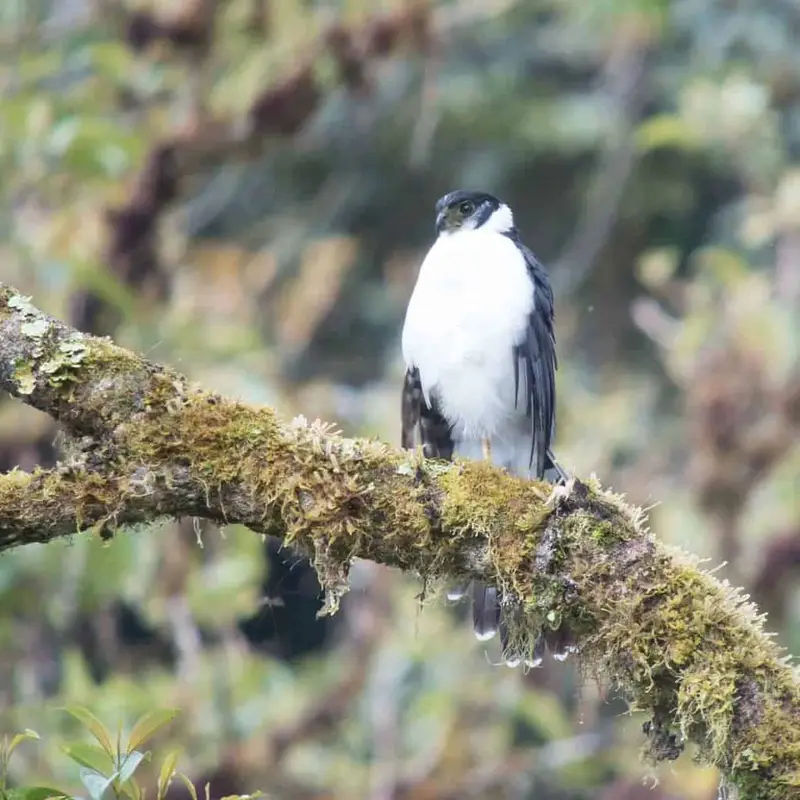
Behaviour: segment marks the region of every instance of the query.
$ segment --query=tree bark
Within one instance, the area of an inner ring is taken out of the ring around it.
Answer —
[[[45,542],[89,529],[107,539],[121,526],[190,515],[278,536],[310,556],[327,594],[330,611],[346,588],[349,563],[362,557],[418,574],[427,584],[474,577],[500,586],[521,603],[517,635],[530,646],[541,625],[568,625],[578,640],[583,668],[621,686],[635,707],[647,713],[648,756],[658,761],[678,757],[686,740],[699,745],[702,758],[720,769],[730,785],[748,800],[783,800],[800,794],[800,692],[797,673],[764,629],[754,607],[687,556],[661,545],[647,529],[643,512],[595,484],[575,481],[562,492],[552,492],[550,485],[518,479],[484,463],[428,461],[374,441],[343,438],[323,423],[281,422],[271,409],[254,407],[193,387],[182,375],[99,338],[85,335],[42,313],[12,288],[0,283],[0,388],[58,420],[69,438],[64,458],[56,469],[0,474],[0,551],[33,542]]]

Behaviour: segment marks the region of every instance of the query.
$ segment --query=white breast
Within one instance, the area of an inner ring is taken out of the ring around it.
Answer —
[[[510,239],[492,231],[478,229],[440,236],[424,260],[407,311],[402,338],[403,355],[408,366],[418,367],[425,396],[437,395],[443,415],[465,436],[491,436],[503,428],[514,408],[513,346],[522,341],[533,304],[533,288],[523,256]]]

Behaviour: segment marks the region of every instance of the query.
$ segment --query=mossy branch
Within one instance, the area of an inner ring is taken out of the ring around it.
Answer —
[[[784,800],[800,793],[800,685],[797,674],[764,630],[754,608],[690,559],[659,544],[645,526],[642,512],[596,485],[577,481],[562,494],[551,496],[549,485],[517,479],[485,464],[428,462],[372,441],[344,439],[322,423],[282,423],[271,409],[253,407],[192,387],[183,376],[104,340],[82,334],[42,313],[11,288],[0,284],[0,388],[59,420],[70,440],[65,461],[54,470],[0,475],[0,551],[31,542],[44,542],[90,528],[107,538],[121,525],[189,514],[280,536],[310,556],[333,607],[345,588],[350,560],[363,557],[417,573],[427,581],[472,576],[501,585],[521,602],[520,630],[531,634],[544,624],[566,623],[577,636],[583,665],[621,686],[636,707],[648,712],[649,755],[658,760],[677,757],[684,739],[698,744],[703,759],[716,765],[747,800]]]

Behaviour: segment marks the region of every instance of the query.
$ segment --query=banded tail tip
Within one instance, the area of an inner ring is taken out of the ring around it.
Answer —
[[[556,631],[549,630],[545,633],[545,637],[549,651],[554,659],[560,662],[564,662],[571,654],[577,652],[578,648],[572,633],[566,625],[562,624]]]
[[[525,660],[525,665],[530,669],[538,668],[542,665],[546,648],[546,639],[544,634],[540,633],[537,637],[530,657]]]

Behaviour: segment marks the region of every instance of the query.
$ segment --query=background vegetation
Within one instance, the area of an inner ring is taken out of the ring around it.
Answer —
[[[797,652],[800,636],[797,571],[800,567],[800,171],[794,165],[800,146],[800,13],[790,1],[514,0],[387,2],[27,0],[0,4],[1,275],[55,315],[168,363],[221,392],[338,423],[346,431],[399,442],[400,324],[421,256],[431,240],[433,201],[454,186],[486,187],[512,204],[526,240],[549,266],[555,290],[560,361],[557,453],[568,468],[591,473],[651,510],[652,527],[676,544],[708,558],[755,597],[784,645]],[[0,733],[34,728],[43,739],[21,743],[8,765],[10,785],[38,782],[82,792],[78,769],[59,747],[87,735],[59,705],[85,704],[114,731],[155,708],[178,707],[182,714],[147,743],[160,755],[181,744],[178,768],[215,797],[260,789],[282,798],[534,797],[556,799],[715,798],[717,775],[684,758],[652,775],[638,759],[642,724],[609,685],[556,661],[526,675],[493,665],[498,655],[474,642],[461,607],[418,603],[419,583],[381,567],[359,563],[340,615],[319,621],[316,578],[303,562],[242,528],[219,530],[189,521],[118,536],[106,547],[84,535],[67,544],[28,547],[0,558]],[[0,470],[55,462],[59,440],[48,419],[17,403],[0,400]],[[155,793],[159,760],[136,773]],[[189,795],[174,782],[170,800]]]

